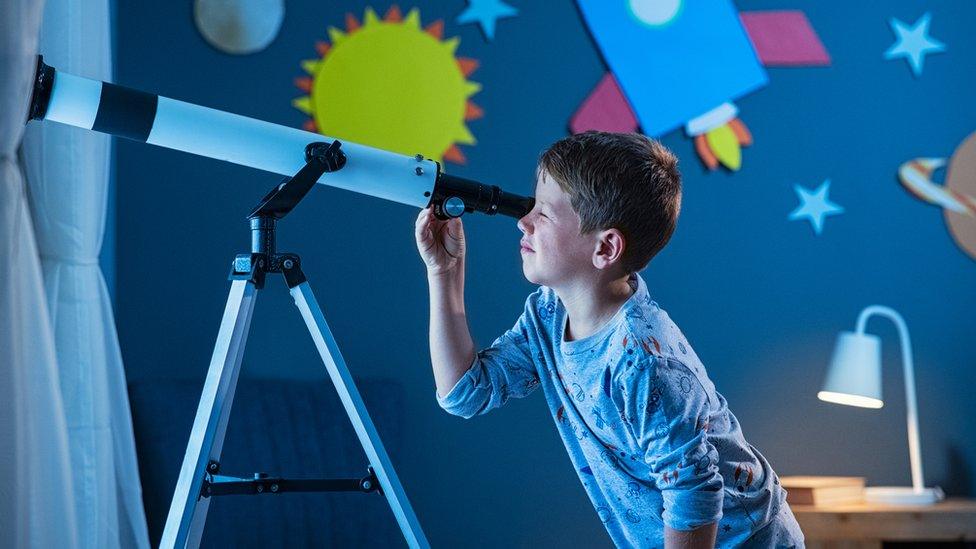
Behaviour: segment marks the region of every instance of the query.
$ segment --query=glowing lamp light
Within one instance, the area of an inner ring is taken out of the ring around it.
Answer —
[[[867,408],[879,408],[883,406],[881,378],[880,338],[869,334],[848,332],[842,332],[837,339],[830,368],[822,390],[817,395],[820,400],[841,404]]]

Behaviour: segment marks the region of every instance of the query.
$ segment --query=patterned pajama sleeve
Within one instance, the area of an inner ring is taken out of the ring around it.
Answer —
[[[718,453],[707,437],[709,410],[708,394],[688,367],[673,358],[650,356],[624,374],[619,384],[619,391],[625,419],[651,470],[651,479],[661,491],[664,504],[663,518],[666,525],[675,530],[689,530],[718,521],[721,517],[724,497],[723,480],[718,470]]]
[[[448,413],[468,419],[504,405],[509,398],[523,398],[539,386],[539,377],[529,341],[533,311],[528,300],[525,310],[513,327],[495,340],[491,346],[478,352],[470,367],[447,395],[441,397],[435,392],[439,405]]]

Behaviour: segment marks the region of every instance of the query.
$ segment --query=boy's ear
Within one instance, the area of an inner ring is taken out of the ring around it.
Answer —
[[[623,254],[626,247],[626,242],[622,233],[618,229],[612,228],[599,232],[593,256],[593,263],[596,268],[601,269],[605,269],[619,263],[622,259]]]

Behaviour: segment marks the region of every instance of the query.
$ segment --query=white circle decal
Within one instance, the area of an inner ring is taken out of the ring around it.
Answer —
[[[629,5],[632,12],[639,20],[646,24],[653,26],[659,26],[664,25],[672,21],[676,16],[680,10],[683,0],[629,0]]]
[[[278,35],[284,15],[284,0],[196,0],[194,4],[194,17],[197,28],[209,44],[223,52],[240,55],[258,52],[267,47]]]

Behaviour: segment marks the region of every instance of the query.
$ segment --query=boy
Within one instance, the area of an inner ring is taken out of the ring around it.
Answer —
[[[542,387],[557,427],[586,492],[614,543],[621,547],[803,547],[803,538],[777,477],[765,458],[744,439],[740,426],[680,330],[650,296],[639,271],[666,245],[675,227],[682,197],[676,157],[662,145],[641,135],[588,132],[561,139],[544,152],[537,167],[536,206],[518,222],[524,276],[541,287],[528,297],[524,311],[514,327],[477,354],[468,329],[463,302],[465,240],[460,219],[441,222],[426,208],[416,222],[416,244],[427,267],[431,304],[430,345],[437,400],[444,410],[468,419]]]

